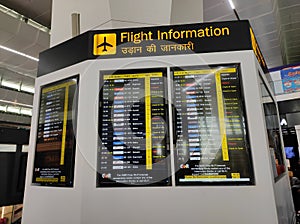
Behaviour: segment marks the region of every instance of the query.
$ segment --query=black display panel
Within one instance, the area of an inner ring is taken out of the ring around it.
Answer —
[[[168,109],[166,100],[167,94],[166,69],[145,69],[142,70],[101,71],[101,90],[99,100],[99,147],[97,165],[97,187],[138,186],[166,186],[171,184],[170,177],[170,165],[168,135]]]
[[[69,187],[73,187],[74,171],[74,165],[76,144],[75,140],[77,113],[78,87],[79,76],[76,76],[46,85],[41,87],[39,115],[34,163],[33,178],[33,183],[40,185],[54,186]]]
[[[249,142],[247,135],[247,129],[241,84],[239,64],[232,65],[206,66],[178,68],[173,68],[173,80],[174,104],[175,110],[174,133],[175,153],[176,185],[226,184],[253,184],[254,180],[253,173]]]

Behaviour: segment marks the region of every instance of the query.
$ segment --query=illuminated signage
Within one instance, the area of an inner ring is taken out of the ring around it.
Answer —
[[[207,53],[212,52],[237,51],[246,50],[254,50],[255,53],[264,70],[267,71],[265,62],[259,49],[253,33],[250,27],[249,21],[236,21],[190,24],[163,26],[136,28],[131,28],[104,30],[93,30],[82,34],[66,42],[52,48],[40,54],[38,76],[60,69],[85,60],[95,59],[116,58],[157,56]],[[60,55],[63,57],[56,57]]]
[[[44,86],[41,89],[38,126],[35,153],[33,177],[33,183],[40,185],[54,186],[71,187],[73,186],[75,151],[75,131],[76,117],[78,77],[73,77]]]
[[[263,70],[263,71],[267,73],[268,71],[268,69],[265,61],[261,51],[256,40],[254,33],[252,29],[253,28],[250,28],[250,32],[252,47],[253,50],[255,55],[256,55],[257,59]]]
[[[245,113],[242,101],[242,94],[240,86],[239,65],[224,65],[209,67],[210,66],[188,67],[173,70],[174,90],[174,103],[177,112],[176,113],[174,129],[176,137],[175,155],[176,181],[176,185],[193,185],[217,183],[234,183],[251,184],[253,181],[248,139],[245,130],[246,126],[245,119]]]
[[[197,47],[202,39],[209,39],[230,37],[232,28],[221,23],[220,26],[216,25],[207,25],[199,24],[195,27],[191,26],[174,26],[174,28],[163,27],[151,28],[141,28],[125,30],[116,30],[115,33],[95,33],[93,39],[93,55],[98,56],[115,55],[122,56],[142,56],[147,54],[147,56],[163,54],[172,54],[191,53],[200,49],[201,46]]]
[[[101,92],[99,102],[99,133],[100,137],[98,159],[98,170],[97,186],[102,187],[160,185],[170,185],[170,164],[168,140],[168,114],[167,105],[165,99],[167,95],[166,88],[166,71],[163,69],[147,69],[143,70],[123,70],[114,72],[106,71],[101,71]]]
[[[300,90],[300,68],[298,67],[289,67],[291,68],[287,68],[280,71],[282,83],[283,90],[285,93],[289,93],[296,92]]]
[[[111,33],[107,34],[98,34],[94,35],[94,46],[93,51],[94,55],[108,55],[112,54],[112,55],[116,53],[116,34],[112,34]]]
[[[159,28],[155,33],[151,31],[146,32],[142,31],[141,31],[137,33],[133,32],[121,32],[120,36],[120,41],[121,43],[128,42],[132,42],[136,44],[139,44],[144,41],[153,41],[154,39],[161,40],[169,40],[169,41],[181,39],[199,38],[212,37],[229,36],[230,34],[230,28],[228,27],[224,27],[220,28],[211,26],[201,29],[197,29],[189,30],[191,29],[183,30],[178,30],[170,29],[167,31],[161,31]]]

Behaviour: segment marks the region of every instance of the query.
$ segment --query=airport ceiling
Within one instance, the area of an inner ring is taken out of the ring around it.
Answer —
[[[300,0],[232,0],[235,4],[238,15],[241,19],[249,19],[269,68],[300,62]],[[49,47],[50,38],[49,29],[51,29],[51,10],[52,0],[0,0],[0,47],[3,46],[17,50],[34,57],[38,58],[39,53]],[[9,106],[19,107],[19,113],[22,109],[30,109],[32,104],[32,94],[25,91],[19,91],[23,87],[30,87],[34,85],[37,69],[38,62],[12,53],[0,48],[0,81],[10,81],[20,86],[17,92],[0,84],[0,121],[1,122],[30,123],[29,116],[19,116],[15,118],[14,113],[2,113],[1,109],[7,111]],[[234,20],[236,20],[236,16],[230,7],[227,0],[203,0],[204,8],[204,22]],[[22,15],[17,16],[6,8],[11,9]],[[44,26],[39,28],[32,20]]]

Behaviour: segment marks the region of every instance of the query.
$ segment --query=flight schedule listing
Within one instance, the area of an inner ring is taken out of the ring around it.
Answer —
[[[190,67],[173,70],[174,104],[176,108],[174,128],[176,139],[175,151],[176,185],[191,185],[215,183],[232,183],[251,184],[252,178],[252,171],[250,154],[250,150],[246,134],[245,112],[242,100],[242,94],[240,84],[239,69],[239,65],[205,67]]]
[[[64,80],[45,86],[41,88],[40,105],[37,135],[33,177],[33,182],[42,185],[68,186],[69,187],[73,185],[74,162],[75,154],[75,140],[72,113],[76,111],[76,97],[77,79],[76,77]]]
[[[98,155],[97,180],[97,186],[133,186],[170,185],[170,165],[168,141],[168,112],[166,102],[166,74],[165,70],[160,69],[156,70],[124,70],[115,72],[105,71],[101,72],[101,91],[99,99],[99,131],[100,139]]]

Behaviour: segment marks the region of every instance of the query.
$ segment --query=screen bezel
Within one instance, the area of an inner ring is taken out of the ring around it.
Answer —
[[[163,67],[163,68],[158,67],[156,68],[148,68],[142,69],[138,68],[130,69],[103,70],[99,71],[100,75],[99,80],[99,86],[101,87],[104,85],[104,81],[103,76],[107,74],[119,74],[117,75],[128,74],[148,73],[157,72],[161,72],[165,81],[164,85],[166,86],[164,94],[165,100],[165,120],[167,124],[166,145],[166,150],[168,154],[168,163],[166,167],[168,175],[164,180],[156,182],[149,184],[138,184],[136,185],[119,183],[112,180],[108,183],[101,183],[101,175],[99,166],[100,160],[100,147],[101,139],[100,134],[102,127],[102,117],[103,113],[102,106],[103,88],[99,89],[98,108],[99,109],[98,116],[98,142],[97,159],[96,184],[96,188],[123,187],[162,187],[172,186],[171,169],[170,147],[169,130],[169,120],[168,101],[167,103],[168,95],[168,91],[167,86],[168,88],[167,75],[167,68]]]
[[[224,68],[237,68],[237,75],[239,86],[241,100],[241,109],[243,113],[245,128],[244,136],[246,152],[248,154],[249,164],[249,181],[210,181],[188,182],[179,182],[178,171],[176,171],[175,176],[175,186],[203,186],[207,185],[230,186],[236,186],[234,185],[242,186],[255,185],[255,178],[253,164],[253,159],[250,142],[249,131],[247,112],[244,93],[243,81],[241,69],[241,63],[222,63],[218,64],[211,64],[197,65],[189,66],[175,67],[171,67],[171,76],[174,83],[174,71],[194,70]],[[173,124],[175,121],[176,117],[173,113]],[[173,131],[175,134],[175,129],[176,127],[174,123],[173,127]],[[175,157],[174,155],[174,159],[176,159]],[[176,165],[176,160],[175,163]]]
[[[33,167],[32,172],[32,176],[31,185],[36,186],[57,187],[65,187],[70,188],[74,187],[74,177],[75,167],[76,147],[77,125],[78,113],[78,109],[79,87],[79,82],[80,78],[79,74],[75,74],[77,75],[70,76],[63,79],[59,80],[49,83],[40,86],[39,91],[38,112],[36,129],[36,133],[34,151]],[[67,82],[72,79],[76,79],[76,88],[74,93],[73,102],[73,106],[75,101],[76,103],[75,108],[71,108],[73,109],[71,120],[72,118],[73,124],[73,134],[72,139],[73,143],[72,150],[72,157],[70,161],[71,167],[70,165],[69,172],[65,172],[65,174],[69,174],[69,182],[62,183],[44,182],[38,182],[34,180],[35,175],[34,174],[36,157],[37,149],[37,143],[39,131],[38,131],[40,123],[39,122],[41,114],[40,108],[41,108],[42,97],[42,93],[43,89],[58,85],[62,83]]]

